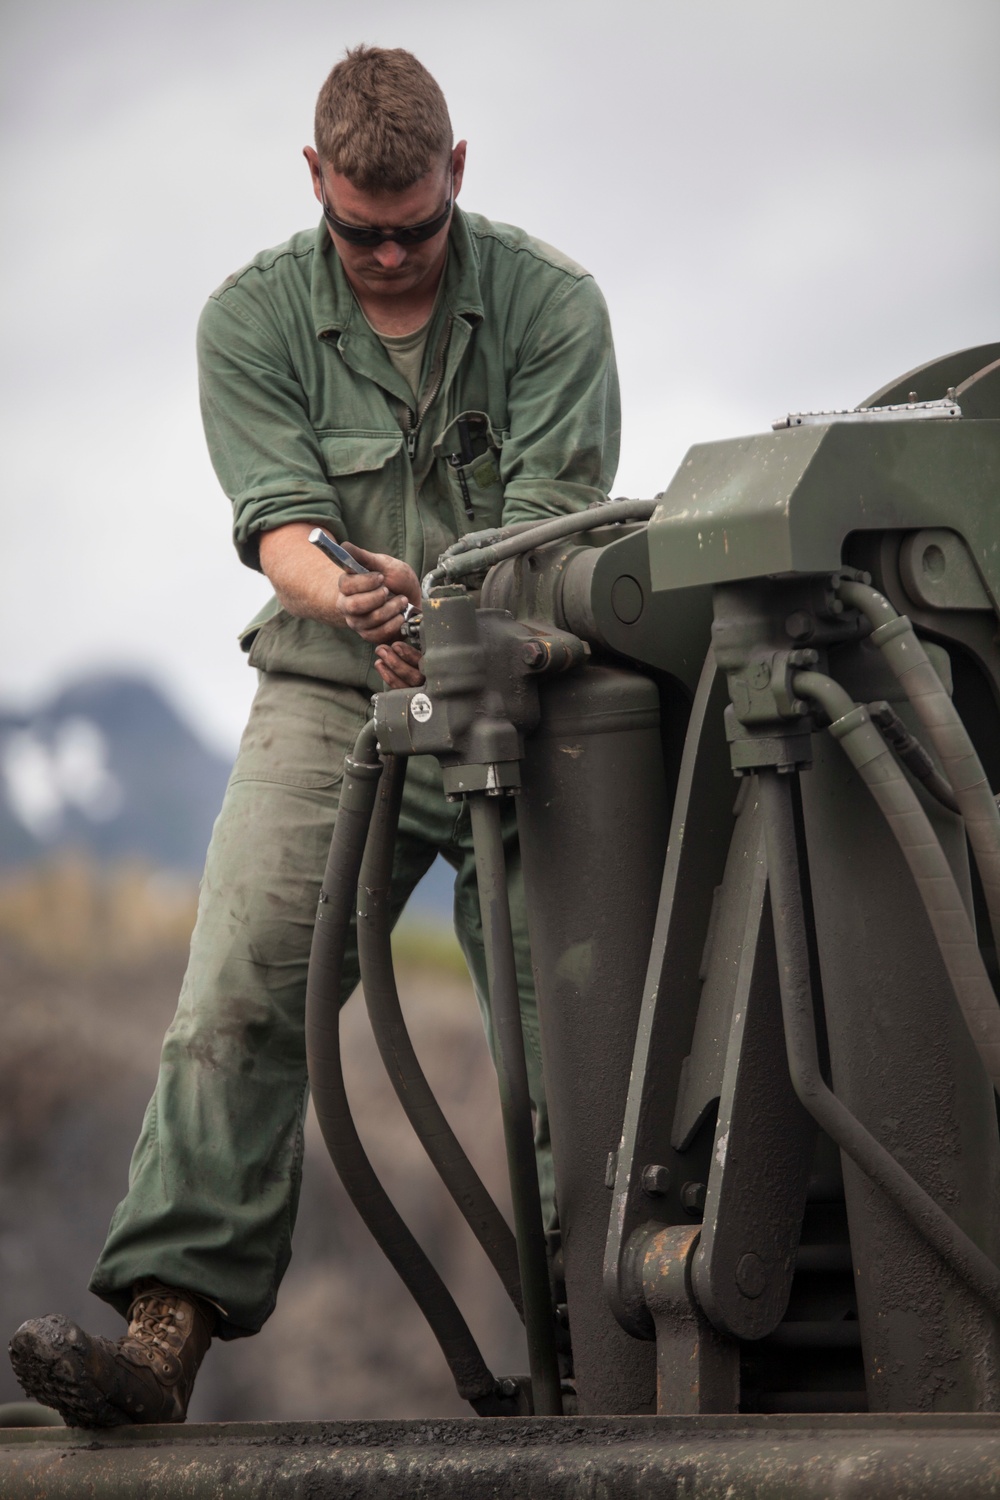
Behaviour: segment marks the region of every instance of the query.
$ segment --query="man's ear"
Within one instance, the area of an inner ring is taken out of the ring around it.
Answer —
[[[309,166],[314,195],[321,203],[321,165],[317,151],[312,147],[306,145],[303,149],[303,155]]]
[[[453,198],[457,198],[463,181],[467,148],[467,141],[461,139],[453,149],[451,159],[454,178],[454,185]]]

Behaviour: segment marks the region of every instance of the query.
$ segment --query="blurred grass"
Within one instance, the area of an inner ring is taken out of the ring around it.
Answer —
[[[162,871],[139,861],[125,861],[103,866],[84,853],[68,851],[42,863],[9,873],[0,880],[0,943],[58,970],[127,965],[186,950],[197,910],[197,881]],[[421,915],[404,915],[393,936],[393,951],[398,969],[438,973],[466,981],[466,965],[449,921]]]
[[[193,879],[161,871],[141,861],[124,861],[103,867],[86,854],[68,851],[40,864],[6,874],[0,882],[0,942],[54,969],[99,968],[145,961],[157,955],[183,951],[189,940],[197,905],[197,884]]]
[[[440,920],[408,917],[404,914],[394,931],[392,945],[395,962],[398,968],[416,971],[434,971],[462,980],[468,980],[468,972],[463,954],[450,923]]]

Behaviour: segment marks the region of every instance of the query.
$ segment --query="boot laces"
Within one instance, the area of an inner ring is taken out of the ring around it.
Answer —
[[[185,1320],[177,1299],[147,1294],[136,1299],[130,1311],[130,1323],[128,1338],[142,1344],[153,1347],[167,1355],[176,1354],[183,1344],[187,1330],[182,1325]]]

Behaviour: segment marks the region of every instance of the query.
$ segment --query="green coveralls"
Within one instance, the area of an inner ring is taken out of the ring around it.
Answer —
[[[234,508],[234,538],[243,561],[258,567],[259,533],[297,520],[321,524],[339,538],[403,558],[421,575],[458,534],[581,508],[606,495],[618,460],[618,387],[606,307],[590,275],[524,232],[455,210],[443,286],[428,339],[419,407],[360,311],[323,225],[261,255],[226,282],[208,302],[198,331],[203,413],[212,461]],[[158,1081],[131,1164],[128,1195],[116,1212],[90,1288],[124,1312],[135,1280],[148,1275],[202,1295],[223,1309],[222,1338],[256,1332],[270,1313],[288,1260],[299,1187],[307,1084],[303,1028],[306,971],[318,893],[336,815],[344,759],[383,684],[373,668],[374,649],[350,631],[291,617],[273,599],[242,636],[261,681],[208,854],[188,968],[176,1017],[165,1038]],[[440,851],[456,870],[455,925],[489,1027],[485,966],[468,816],[463,806],[445,802],[437,762],[422,756],[409,763],[394,871],[393,916]],[[529,1075],[544,1145],[546,1122],[516,836],[508,818],[507,854]],[[462,415],[479,437],[471,463],[453,465]],[[358,982],[356,949],[349,957],[343,1001]]]

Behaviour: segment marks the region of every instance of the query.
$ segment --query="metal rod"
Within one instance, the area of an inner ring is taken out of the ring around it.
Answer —
[[[359,735],[353,756],[347,756],[341,799],[318,907],[308,971],[305,1027],[309,1077],[317,1118],[330,1155],[350,1197],[369,1230],[414,1297],[444,1353],[461,1396],[472,1403],[493,1402],[496,1383],[450,1293],[388,1197],[365,1152],[353,1120],[343,1078],[339,1030],[343,965],[356,899],[358,877],[380,774],[373,724],[367,724]]]
[[[536,1415],[559,1415],[562,1411],[552,1305],[531,1119],[531,1109],[520,1012],[520,1003],[507,886],[499,799],[475,793],[469,797],[493,1025],[497,1043],[497,1070],[521,1279],[534,1410]]]
[[[769,883],[787,1054],[791,1079],[798,1098],[820,1126],[908,1218],[922,1236],[994,1312],[1000,1313],[1000,1271],[829,1089],[820,1073],[790,776],[768,769],[757,772],[765,832]]]
[[[515,1237],[450,1127],[417,1059],[400,1005],[392,957],[390,897],[394,850],[407,767],[406,757],[387,754],[361,868],[358,892],[358,945],[362,984],[373,1033],[392,1085],[423,1148],[493,1266],[520,1316],[524,1317]]]
[[[860,1323],[855,1320],[845,1321],[789,1321],[778,1325],[762,1342],[767,1347],[805,1348],[861,1348]]]

